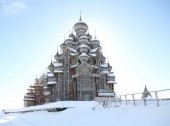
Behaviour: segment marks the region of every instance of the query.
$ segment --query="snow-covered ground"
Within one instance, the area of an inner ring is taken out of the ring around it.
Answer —
[[[128,103],[128,105],[127,106],[123,104],[119,107],[103,108],[103,107],[99,105],[93,110],[92,108],[98,104],[97,102],[93,101],[65,101],[61,102],[58,102],[44,105],[40,106],[24,108],[18,110],[29,110],[38,108],[61,107],[71,107],[63,111],[57,112],[48,112],[44,111],[32,112],[20,114],[4,114],[0,111],[0,126],[169,126],[170,124],[170,101],[161,101],[160,103],[160,107],[157,107],[155,101],[149,102],[148,101],[147,106],[143,106],[143,102],[136,103],[138,104],[134,107],[132,103]],[[19,111],[17,110],[7,110],[10,111]]]

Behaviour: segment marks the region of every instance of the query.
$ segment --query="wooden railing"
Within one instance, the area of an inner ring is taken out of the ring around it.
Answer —
[[[149,93],[147,92],[143,92],[128,94],[120,95],[119,94],[120,100],[121,98],[123,103],[124,101],[127,106],[128,102],[133,102],[134,107],[135,106],[137,101],[143,101],[144,105],[146,106],[148,101],[152,101],[152,102],[156,101],[155,102],[158,108],[160,105],[160,101],[165,100],[170,100],[170,89],[163,89],[165,90],[150,91],[150,93],[152,97],[149,98],[145,97],[147,98],[143,97],[142,99],[142,94],[145,93]],[[161,94],[163,93],[164,95]]]
[[[103,106],[103,108],[118,107],[124,104],[126,105],[133,104],[134,106],[141,105],[141,102],[143,102],[145,107],[146,106],[149,105],[149,102],[152,102],[152,105],[154,101],[158,108],[160,105],[160,103],[161,101],[170,100],[170,89],[163,89],[165,90],[150,91],[149,93],[152,95],[149,97],[141,97],[146,93],[148,94],[148,92],[142,92],[135,93],[129,94],[119,95],[115,97],[108,96],[104,97],[96,97],[94,100],[99,103],[91,109],[95,110],[98,106]]]

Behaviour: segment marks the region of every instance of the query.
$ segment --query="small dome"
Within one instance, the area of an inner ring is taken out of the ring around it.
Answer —
[[[82,31],[87,32],[88,28],[87,24],[81,21],[77,22],[74,26],[74,29],[76,33],[81,30],[84,30]]]
[[[99,45],[100,43],[100,41],[96,39],[94,39],[90,42],[94,45]]]
[[[40,83],[41,82],[44,80],[45,76],[45,74],[42,74],[39,79]]]
[[[65,45],[70,45],[71,44],[72,46],[73,42],[73,38],[70,37],[64,41]]]
[[[85,34],[84,30],[80,30],[75,34],[79,37],[82,36],[86,35]]]
[[[77,58],[80,60],[82,64],[86,63],[90,58],[87,54],[83,53]]]
[[[59,61],[60,56],[57,50],[57,53],[54,57],[55,60],[58,61]]]
[[[52,72],[53,72],[54,68],[54,66],[52,62],[51,63],[48,67],[49,71]]]
[[[69,36],[69,37],[74,39],[75,37],[75,36],[72,32]]]
[[[102,51],[102,48],[99,44],[98,48]]]
[[[90,41],[92,38],[92,37],[88,32],[87,36]]]
[[[46,74],[44,78],[44,83],[46,84],[48,80]]]
[[[38,83],[39,81],[37,77],[35,80],[35,83]]]
[[[105,62],[106,60],[107,59],[103,56],[101,59],[102,62]]]
[[[62,43],[60,46],[61,49],[64,49],[66,45],[64,44],[66,43]]]
[[[85,44],[81,44],[78,48],[81,53],[86,53],[90,51],[90,48],[86,45]]]
[[[88,37],[86,36],[82,36],[79,38],[79,42],[88,42]]]
[[[109,71],[113,70],[112,69],[112,65],[111,67],[109,63],[108,64]]]

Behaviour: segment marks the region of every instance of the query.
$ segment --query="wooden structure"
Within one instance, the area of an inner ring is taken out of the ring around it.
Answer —
[[[74,25],[74,30],[64,41],[60,46],[61,50],[60,55],[58,51],[54,57],[55,60],[50,62],[46,76],[43,77],[44,92],[45,98],[45,102],[54,102],[60,100],[93,100],[98,94],[100,89],[106,90],[110,90],[114,91],[115,77],[114,73],[112,72],[112,68],[108,62],[106,64],[106,59],[102,52],[102,47],[100,46],[100,42],[96,37],[92,38],[88,31],[88,25],[82,21],[80,16],[80,20]]]
[[[26,107],[38,105],[43,104],[45,102],[44,87],[43,83],[39,80],[37,79],[35,79],[35,81],[34,85],[30,85],[29,89],[27,89],[27,92],[24,97],[24,107]]]

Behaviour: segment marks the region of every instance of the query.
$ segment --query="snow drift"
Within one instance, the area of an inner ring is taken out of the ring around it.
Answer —
[[[24,108],[20,109],[12,110],[7,110],[10,111],[18,111],[31,109],[53,107],[69,107],[69,108],[63,111],[59,112],[51,112],[43,111],[18,114],[12,113],[14,114],[4,114],[0,111],[0,126],[57,126],[55,125],[62,126],[95,126],[93,125],[100,126],[169,126],[170,122],[169,118],[170,116],[170,101],[162,101],[160,107],[156,107],[155,103],[153,102],[148,103],[147,106],[143,106],[143,103],[138,103],[135,107],[131,104],[125,105],[123,104],[119,107],[113,107],[104,109],[101,105],[98,105],[94,111],[93,107],[97,105],[98,103],[94,101],[62,101],[64,102],[59,101],[61,102],[52,103],[44,105]]]

